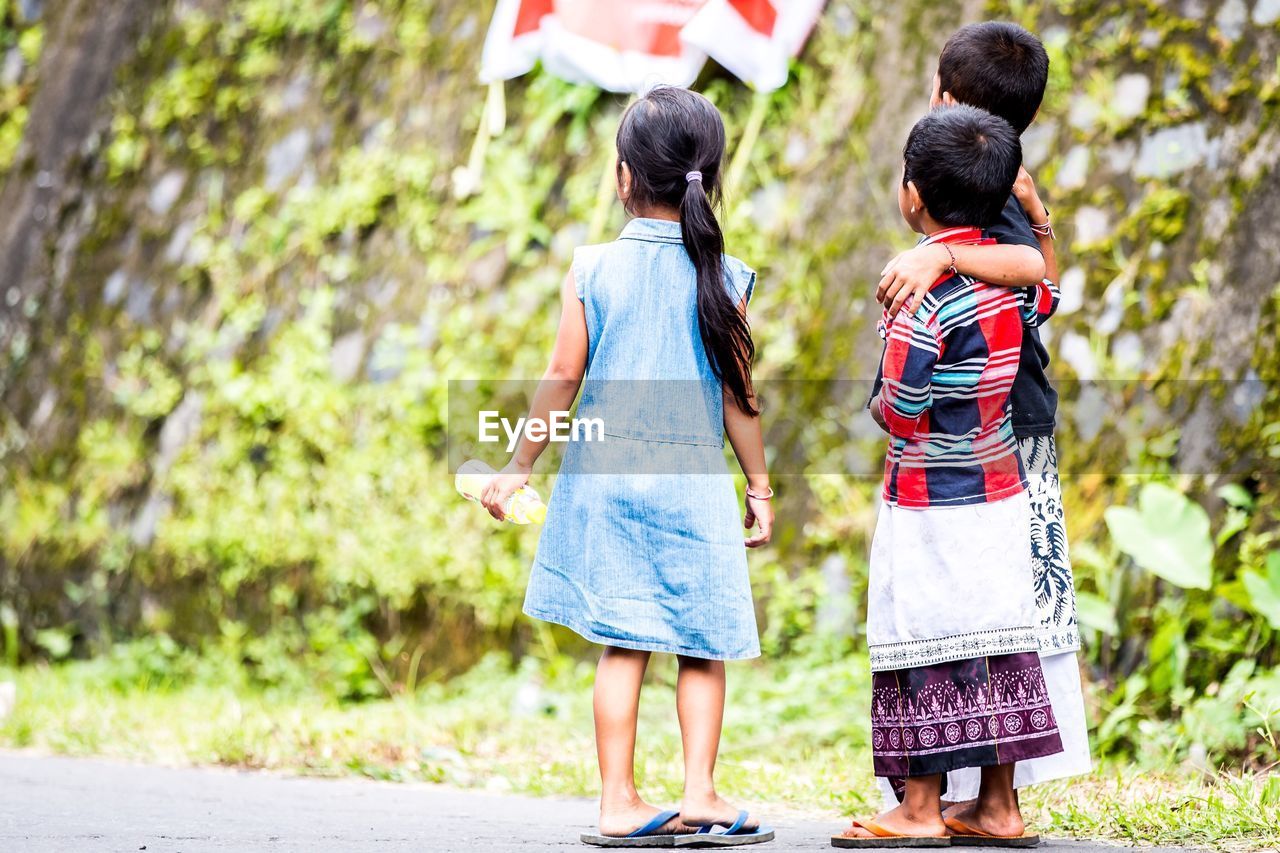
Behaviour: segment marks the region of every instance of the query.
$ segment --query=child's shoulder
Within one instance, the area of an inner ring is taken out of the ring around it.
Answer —
[[[584,300],[589,287],[589,283],[598,277],[598,272],[602,265],[602,260],[617,241],[583,245],[576,247],[573,251],[570,272],[574,280],[576,294],[579,300]]]
[[[607,242],[582,245],[573,250],[572,271],[576,280],[578,293],[581,298],[586,282],[603,263],[609,264],[607,259],[612,255],[616,262],[631,263],[631,259],[625,254],[632,241],[617,239]],[[735,302],[741,302],[744,298],[749,302],[754,292],[757,278],[757,272],[740,259],[728,254],[722,254],[723,273],[726,286]]]
[[[754,292],[757,276],[756,271],[741,260],[731,255],[722,254],[724,271],[726,282],[731,292],[731,296],[736,302],[740,302],[744,299],[749,302]]]
[[[580,256],[584,261],[599,257],[613,248],[620,246],[623,241],[619,240],[605,242],[579,245],[573,249],[573,257],[576,261]]]
[[[922,319],[926,319],[936,316],[949,305],[962,300],[974,292],[975,280],[962,274],[952,274],[936,282],[926,293],[916,314]]]
[[[962,274],[955,274],[935,284],[926,295],[916,315],[924,322],[936,321],[943,328],[966,324],[978,319],[980,306],[1018,308],[1013,289],[994,285]]]
[[[755,275],[755,270],[738,258],[727,253],[722,255],[724,265],[727,271],[735,275]]]
[[[997,220],[983,229],[987,237],[1002,245],[1024,245],[1040,250],[1039,242],[1031,228],[1030,219],[1017,198],[1011,193]]]

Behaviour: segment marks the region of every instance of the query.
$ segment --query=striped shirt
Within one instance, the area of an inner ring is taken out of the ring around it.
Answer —
[[[1009,412],[1009,396],[1018,367],[1024,325],[1034,328],[1048,318],[1057,307],[1058,291],[1049,281],[1029,288],[998,287],[961,275],[947,274],[932,286],[915,315],[902,310],[893,321],[883,318],[879,329],[886,343],[881,365],[883,384],[875,401],[891,434],[886,458],[883,497],[889,503],[910,509],[997,501],[1018,493],[1027,487]],[[952,228],[933,234],[925,241],[964,244],[994,243],[977,228]]]

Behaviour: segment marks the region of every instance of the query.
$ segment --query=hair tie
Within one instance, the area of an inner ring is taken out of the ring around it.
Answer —
[[[693,170],[686,173],[685,177],[687,183],[691,183],[695,181],[702,181],[703,176],[701,171]]]

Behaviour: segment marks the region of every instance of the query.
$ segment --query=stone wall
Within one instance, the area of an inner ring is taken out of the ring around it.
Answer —
[[[24,651],[39,651],[41,631],[61,631],[83,653],[130,633],[314,636],[307,613],[369,626],[378,636],[421,635],[442,660],[463,665],[462,638],[515,648],[536,640],[517,612],[533,531],[493,531],[474,509],[453,499],[442,455],[448,379],[538,376],[554,329],[556,294],[573,246],[623,220],[598,190],[623,100],[536,74],[506,86],[507,126],[487,146],[478,194],[459,198],[456,181],[474,142],[485,93],[473,78],[489,10],[484,4],[251,0],[117,3],[100,15],[78,0],[49,0],[6,11],[0,96],[29,114],[0,193],[0,400],[4,480],[0,506],[0,598],[19,625]],[[1126,412],[1130,385],[1099,384],[1091,410],[1070,401],[1061,433],[1068,467],[1107,458],[1102,475],[1069,483],[1073,537],[1097,539],[1102,509],[1125,496],[1118,470],[1212,473],[1199,491],[1239,479],[1271,508],[1280,396],[1277,322],[1280,5],[1271,0],[1172,3],[1056,2],[941,8],[934,3],[833,0],[783,91],[759,98],[713,68],[698,83],[722,108],[734,140],[759,108],[765,120],[728,195],[728,247],[761,271],[754,316],[763,380],[781,380],[768,425],[776,447],[805,446],[807,470],[788,480],[778,545],[754,565],[770,643],[787,644],[822,597],[819,573],[857,599],[875,482],[826,477],[831,470],[874,470],[878,442],[869,426],[832,434],[830,381],[868,377],[878,356],[871,289],[885,260],[911,240],[895,215],[894,188],[905,131],[925,107],[935,56],[947,32],[964,19],[1013,14],[1042,33],[1054,59],[1050,96],[1025,145],[1060,232],[1065,309],[1050,327],[1058,380],[1250,379],[1234,420],[1222,422],[1222,405],[1182,407],[1188,425],[1152,423],[1142,443],[1116,442],[1091,411]],[[1274,516],[1260,510],[1250,522],[1262,537],[1274,530]]]

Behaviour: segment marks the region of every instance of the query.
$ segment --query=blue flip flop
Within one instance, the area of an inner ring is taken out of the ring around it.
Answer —
[[[675,835],[671,833],[654,834],[673,819],[679,816],[679,811],[667,810],[658,813],[647,823],[625,836],[606,836],[597,834],[583,833],[579,839],[586,844],[603,847],[670,847],[674,845]]]
[[[677,835],[674,839],[674,846],[691,847],[706,847],[737,846],[769,842],[774,839],[775,834],[772,828],[763,825],[750,829],[743,829],[750,815],[744,810],[739,812],[735,821],[726,827],[722,824],[713,824],[702,827],[695,833]]]

